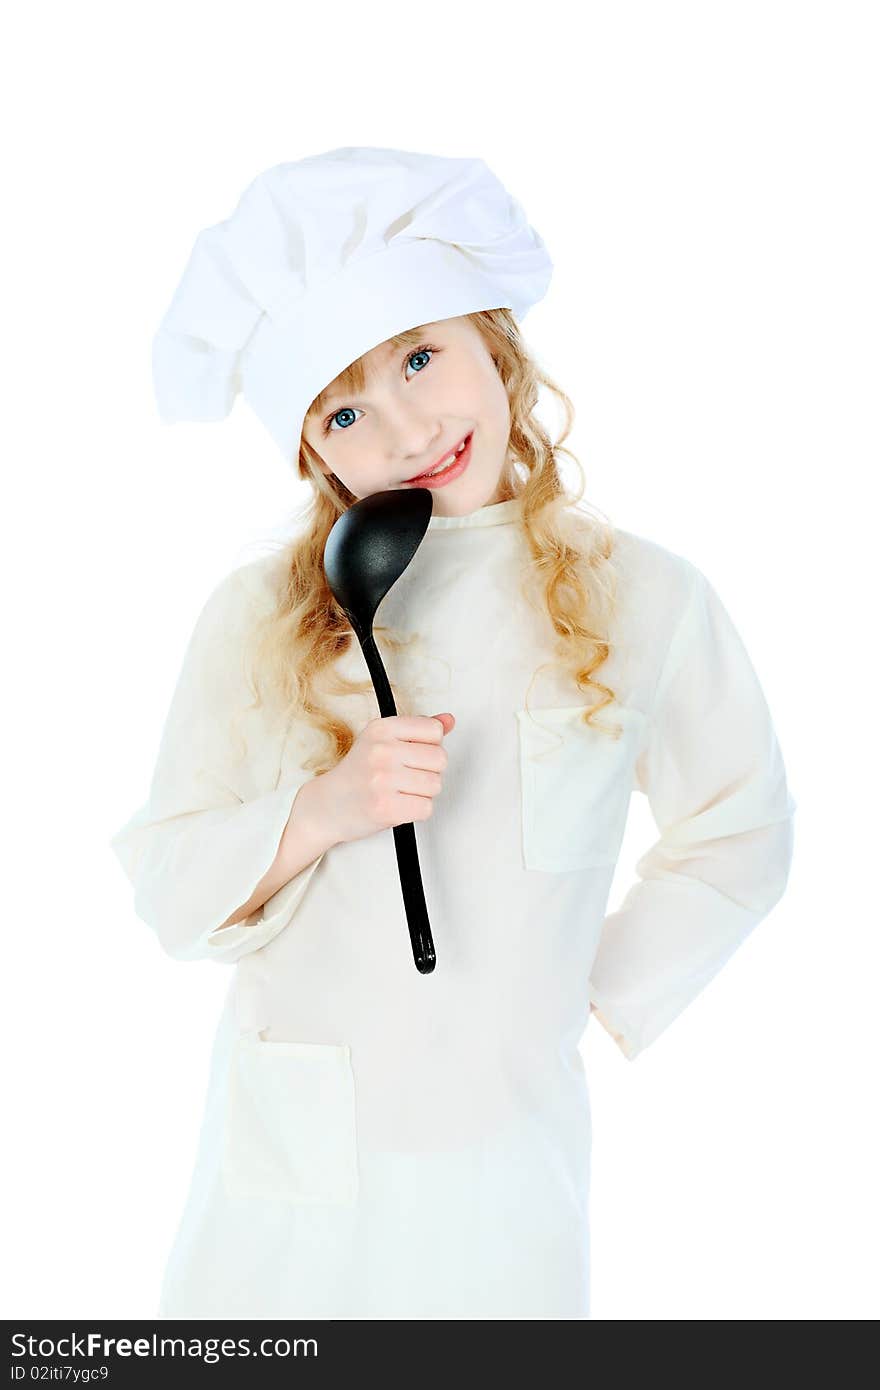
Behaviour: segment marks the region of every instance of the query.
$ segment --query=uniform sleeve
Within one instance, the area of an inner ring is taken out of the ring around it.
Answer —
[[[134,912],[154,930],[163,949],[174,958],[188,960],[203,958],[229,963],[265,945],[290,922],[324,854],[318,856],[245,920],[223,929],[221,924],[248,899],[274,860],[297,793],[313,774],[303,773],[276,785],[283,731],[275,743],[258,738],[243,758],[236,719],[253,700],[243,663],[245,637],[254,614],[254,596],[237,569],[220,582],[201,611],[188,644],[162,735],[148,800],[108,842],[134,888]]]
[[[788,790],[784,765],[765,698],[743,643],[713,588],[697,568],[690,566],[691,582],[682,617],[676,625],[655,693],[648,732],[636,768],[636,787],[646,794],[660,837],[635,865],[637,878],[618,909],[606,917],[590,974],[589,995],[595,1014],[629,1060],[635,1060],[707,985],[750,932],[770,911],[785,891],[793,850],[793,820],[796,804]]]

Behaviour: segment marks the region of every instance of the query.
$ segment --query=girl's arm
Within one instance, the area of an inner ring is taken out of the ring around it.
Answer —
[[[637,787],[646,794],[661,837],[636,864],[637,878],[618,910],[606,916],[588,987],[592,1008],[628,1059],[633,1060],[686,1008],[781,897],[786,887],[793,850],[793,820],[796,804],[788,790],[783,761],[765,698],[741,639],[715,591],[699,570],[689,564],[690,588],[657,684],[647,741],[637,765]]]
[[[309,772],[297,775],[276,786],[284,735],[264,736],[258,718],[235,720],[254,701],[243,667],[244,644],[261,597],[253,588],[252,565],[232,572],[216,586],[196,621],[166,719],[148,800],[109,842],[133,885],[135,912],[154,929],[165,952],[181,960],[205,958],[229,963],[267,943],[290,922],[326,849],[311,834],[302,848],[303,867],[295,863],[299,851],[288,834],[291,875],[268,886],[274,889],[260,905],[250,906],[256,887],[278,862],[277,858],[300,789],[314,779]],[[246,755],[241,758],[241,733],[250,733]]]

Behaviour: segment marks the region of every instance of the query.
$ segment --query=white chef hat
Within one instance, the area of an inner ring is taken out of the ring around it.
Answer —
[[[547,249],[518,204],[481,159],[445,157],[377,147],[346,147],[268,168],[248,185],[230,217],[199,232],[183,275],[153,342],[153,383],[162,421],[219,421],[228,415],[239,392],[263,422],[288,461],[295,462],[305,415],[313,399],[351,362],[393,335],[418,325],[494,307],[509,307],[519,320],[546,292],[553,269]]]

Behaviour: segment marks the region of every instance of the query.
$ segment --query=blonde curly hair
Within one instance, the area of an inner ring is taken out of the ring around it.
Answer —
[[[603,516],[568,510],[584,498],[584,470],[563,443],[570,433],[575,412],[570,399],[532,360],[511,310],[497,308],[464,315],[483,336],[508,395],[511,423],[507,458],[497,500],[523,499],[517,522],[525,542],[523,598],[547,617],[557,637],[555,649],[561,668],[571,675],[577,689],[594,701],[586,706],[582,721],[616,737],[620,732],[595,721],[594,714],[614,701],[614,692],[595,676],[612,651],[610,632],[618,580],[613,561],[614,529]],[[316,688],[318,674],[324,672],[334,692],[355,695],[373,691],[371,680],[350,681],[331,668],[357,640],[346,616],[331,593],[323,568],[324,543],[337,519],[357,498],[332,474],[325,473],[314,450],[300,438],[298,475],[310,483],[313,495],[302,514],[296,537],[283,543],[276,603],[254,623],[248,680],[258,709],[268,698],[288,720],[303,719],[324,738],[326,752],[303,763],[315,775],[328,771],[348,753],[357,735],[351,727],[322,704]],[[363,391],[366,373],[363,356],[353,362],[311,402],[306,420],[319,415],[331,391],[352,394]],[[554,444],[533,412],[543,385],[563,404],[566,425]],[[556,464],[560,453],[572,458],[581,472],[581,491],[573,496],[564,490]],[[389,653],[402,649],[412,640],[377,623],[373,636]],[[417,326],[388,340],[399,351],[419,345],[424,328]],[[409,696],[389,678],[399,713],[411,713]]]

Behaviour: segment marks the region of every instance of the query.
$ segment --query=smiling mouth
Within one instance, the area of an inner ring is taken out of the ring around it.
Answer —
[[[454,466],[455,461],[465,450],[471,437],[470,432],[439,462],[425,472],[404,480],[405,483],[414,483],[428,477],[435,476]]]

